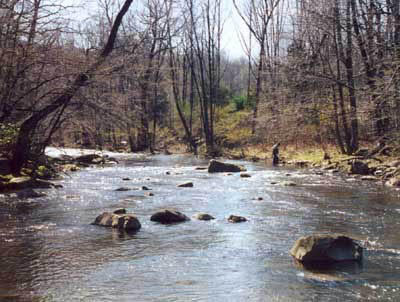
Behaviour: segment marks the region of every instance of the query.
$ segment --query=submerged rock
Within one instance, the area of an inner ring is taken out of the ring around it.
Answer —
[[[228,217],[228,221],[232,223],[238,223],[245,222],[248,220],[244,217],[235,215],[231,215]]]
[[[209,214],[205,213],[198,213],[193,216],[193,218],[194,218],[198,220],[208,221],[211,220],[215,219],[214,217]]]
[[[214,159],[209,162],[208,171],[210,173],[232,172],[242,172],[247,170],[242,166],[234,164],[221,162],[221,161],[214,160]]]
[[[249,178],[252,176],[250,174],[246,173],[241,173],[240,176],[242,178]]]
[[[132,190],[131,189],[126,187],[119,187],[121,188],[117,188],[115,191],[123,192],[128,191]]]
[[[196,167],[195,170],[201,171],[202,170],[206,170],[209,168],[207,167]]]
[[[130,232],[135,232],[140,230],[141,226],[140,222],[139,221],[136,216],[129,214],[121,213],[121,215],[113,213],[114,214],[112,214],[108,212],[105,212],[100,215],[96,217],[95,221],[91,224],[100,226],[116,228],[120,230],[124,230]]]
[[[325,263],[327,264],[344,261],[362,261],[362,248],[352,239],[346,236],[312,235],[313,236],[302,237],[297,240],[290,251],[290,254],[297,260],[304,263]]]
[[[38,192],[30,188],[27,189],[24,189],[20,191],[16,194],[18,198],[22,199],[31,198],[36,198],[45,197],[48,195],[42,192]]]
[[[158,222],[162,224],[169,224],[183,222],[190,220],[188,217],[180,212],[173,210],[166,209],[158,212],[157,212],[151,216],[150,220],[156,222]]]
[[[283,186],[296,186],[298,185],[294,182],[290,181],[285,181],[280,184]]]
[[[177,186],[178,187],[185,187],[186,188],[195,186],[193,184],[193,182],[185,182],[187,183],[183,183]]]

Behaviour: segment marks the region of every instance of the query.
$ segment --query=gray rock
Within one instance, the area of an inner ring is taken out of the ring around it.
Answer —
[[[242,166],[237,165],[228,163],[226,163],[219,161],[213,159],[209,162],[208,171],[210,173],[232,172],[242,172],[247,170]]]
[[[297,240],[290,251],[290,254],[297,260],[304,263],[325,263],[327,264],[344,261],[362,261],[362,248],[352,239],[346,236],[312,235],[313,236],[302,237]]]
[[[158,222],[162,224],[169,224],[183,222],[190,220],[187,216],[177,211],[173,210],[166,209],[158,212],[157,212],[151,216],[150,220],[156,222]]]
[[[185,187],[186,188],[195,186],[193,184],[193,182],[185,182],[187,183],[183,183],[177,186],[178,187]]]
[[[211,220],[215,219],[214,217],[206,213],[198,213],[193,216],[193,218],[194,218],[198,220],[208,221]]]
[[[235,215],[231,215],[228,217],[228,221],[232,223],[238,223],[245,222],[248,220],[244,217]]]
[[[124,214],[120,215],[116,214],[112,214],[108,212],[105,212],[100,215],[96,217],[95,221],[91,224],[105,227],[109,227],[116,228],[120,230],[124,230],[128,232],[135,232],[140,230],[141,226],[140,222],[139,221],[136,216],[128,214]]]
[[[350,171],[349,171],[351,174],[366,175],[370,174],[370,168],[368,167],[368,163],[358,160],[354,160],[351,164]]]

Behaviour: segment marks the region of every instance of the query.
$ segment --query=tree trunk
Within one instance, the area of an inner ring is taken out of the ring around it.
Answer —
[[[19,174],[23,166],[28,161],[31,154],[32,143],[40,122],[47,118],[50,115],[63,106],[67,106],[78,91],[81,88],[88,85],[90,79],[102,64],[111,52],[114,46],[118,31],[124,17],[133,1],[134,0],[126,0],[123,5],[118,14],[113,25],[106,44],[94,64],[87,71],[78,74],[72,85],[67,88],[50,104],[32,114],[29,118],[22,123],[18,134],[15,146],[12,153],[11,169],[13,174]]]

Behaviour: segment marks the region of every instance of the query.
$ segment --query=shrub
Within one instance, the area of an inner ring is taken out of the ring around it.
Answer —
[[[245,109],[246,101],[247,101],[245,96],[240,95],[238,96],[234,96],[232,100],[234,105],[235,111],[240,111]]]
[[[18,133],[18,127],[12,124],[6,124],[0,123],[0,153],[8,153],[11,149],[14,142]]]

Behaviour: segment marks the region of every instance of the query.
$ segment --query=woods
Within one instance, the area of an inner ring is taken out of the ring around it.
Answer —
[[[400,121],[400,9],[399,0],[237,0],[232,3],[220,0],[194,1],[147,0],[133,1],[98,0],[95,11],[87,14],[84,22],[74,23],[68,14],[73,8],[56,1],[40,0],[0,1],[0,152],[13,161],[13,173],[18,174],[27,163],[39,157],[47,145],[118,149],[128,146],[130,151],[162,151],[177,143],[186,145],[188,151],[216,156],[231,148],[254,146],[273,146],[278,140],[287,145],[333,145],[346,154],[354,154],[362,145],[385,141],[398,149]],[[224,36],[237,34],[240,38],[244,57],[233,57],[224,43]],[[226,26],[228,18],[235,18],[237,33]]]

